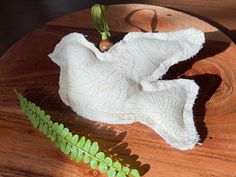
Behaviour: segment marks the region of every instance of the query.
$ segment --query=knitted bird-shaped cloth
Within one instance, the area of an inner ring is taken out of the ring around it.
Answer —
[[[63,102],[74,110],[79,115],[91,120],[115,124],[126,124],[135,122],[139,122],[146,125],[155,131],[173,147],[183,150],[191,149],[199,140],[199,136],[194,125],[192,108],[197,95],[199,88],[193,80],[184,79],[162,80],[162,76],[166,73],[171,66],[181,61],[189,59],[196,54],[202,47],[205,40],[203,32],[193,28],[172,32],[163,32],[153,33],[131,32],[126,35],[124,39],[114,45],[106,52],[102,53],[80,33],[72,33],[64,37],[56,46],[54,51],[49,56],[60,68],[59,94]]]

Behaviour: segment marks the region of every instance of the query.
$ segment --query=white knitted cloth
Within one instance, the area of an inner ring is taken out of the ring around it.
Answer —
[[[161,78],[173,64],[189,59],[200,50],[205,40],[203,32],[196,29],[191,28],[174,32],[158,33],[151,33],[133,32],[129,33],[119,42],[111,47],[109,51],[102,53],[80,33],[73,33],[66,36],[57,44],[54,51],[49,56],[60,68],[59,94],[64,103],[72,108],[77,114],[89,119],[102,122],[116,124],[124,124],[136,122],[140,122],[150,127],[156,132],[172,146],[182,150],[192,149],[199,139],[199,136],[194,125],[192,108],[199,88],[194,81],[185,79],[165,80],[161,80]]]

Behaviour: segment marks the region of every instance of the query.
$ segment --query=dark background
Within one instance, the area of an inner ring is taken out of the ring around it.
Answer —
[[[227,1],[217,0],[212,1],[206,0],[145,0],[121,0],[117,1],[113,0],[99,0],[101,1],[91,0],[86,1],[78,0],[0,0],[0,56],[18,40],[23,36],[34,29],[53,19],[75,11],[80,10],[86,8],[90,8],[94,3],[109,4],[134,3],[140,3],[158,5],[172,8],[181,10],[203,19],[214,25],[220,29],[224,32],[236,42],[236,0],[225,0]]]

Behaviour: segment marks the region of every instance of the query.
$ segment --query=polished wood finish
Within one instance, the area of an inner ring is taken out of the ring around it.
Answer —
[[[200,18],[205,20],[221,29],[222,30],[234,40],[232,41],[236,41],[236,22],[235,24],[236,16],[236,1],[234,0],[226,0],[228,1],[222,0],[183,0],[179,1],[173,0],[145,0],[145,3],[149,3],[153,5],[156,5],[168,7],[175,9],[177,9],[188,13],[193,14]]]
[[[47,56],[64,35],[75,31],[87,34],[89,39],[98,45],[99,35],[93,28],[89,19],[89,10],[80,11],[52,21],[29,34],[15,44],[0,60],[0,170],[0,176],[12,176],[16,177],[31,176],[81,177],[98,176],[107,176],[104,174],[100,174],[97,170],[93,170],[86,164],[81,163],[77,164],[71,161],[65,156],[46,138],[33,128],[21,111],[16,97],[13,92],[14,87],[30,100],[41,106],[52,116],[54,121],[62,122],[75,133],[86,136],[99,142],[101,148],[114,159],[122,160],[124,164],[129,164],[131,168],[136,168],[146,177],[223,177],[236,176],[236,110],[235,105],[236,95],[235,91],[236,83],[235,77],[236,73],[236,48],[229,38],[216,28],[196,18],[183,13],[155,6],[137,5],[118,5],[109,7],[110,23],[114,43],[119,40],[129,31],[168,31],[190,27],[197,27],[206,32],[207,40],[202,51],[191,60],[174,65],[165,76],[165,80],[180,77],[186,77],[195,80],[200,87],[200,92],[194,107],[194,116],[197,129],[202,139],[202,145],[197,145],[193,150],[185,151],[180,151],[172,148],[157,134],[149,128],[138,123],[127,125],[113,125],[94,122],[79,117],[68,107],[63,104],[58,95],[58,85],[59,69]]]

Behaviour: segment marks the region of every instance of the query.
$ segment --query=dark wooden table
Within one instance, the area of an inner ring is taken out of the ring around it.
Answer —
[[[191,60],[187,62],[182,62],[170,68],[165,79],[170,79],[180,77],[186,77],[195,80],[200,87],[200,92],[194,107],[194,117],[196,126],[202,140],[203,145],[197,145],[193,150],[185,151],[180,151],[172,148],[151,129],[138,123],[130,125],[113,125],[94,122],[79,117],[69,108],[62,103],[58,94],[58,85],[59,69],[47,56],[64,35],[75,31],[87,34],[89,39],[97,44],[99,39],[98,33],[93,28],[90,22],[89,10],[74,13],[50,22],[29,34],[15,44],[0,60],[0,170],[0,176],[12,176],[16,177],[27,176],[58,176],[71,177],[106,176],[105,174],[101,174],[96,170],[91,170],[88,165],[81,163],[77,164],[71,161],[65,156],[46,138],[33,128],[21,111],[16,97],[13,92],[14,87],[24,94],[27,98],[40,106],[57,121],[62,123],[75,133],[86,136],[98,142],[101,148],[114,159],[120,160],[124,164],[128,164],[132,168],[137,168],[142,175],[149,177],[225,177],[236,176],[236,96],[235,91],[236,59],[236,48],[234,43],[218,29],[196,18],[183,13],[155,6],[137,5],[118,5],[109,7],[110,26],[114,42],[120,40],[127,31],[170,31],[190,27],[196,27],[201,29],[205,32],[207,40],[201,52]]]

